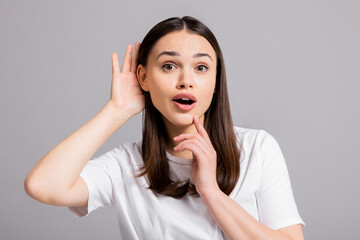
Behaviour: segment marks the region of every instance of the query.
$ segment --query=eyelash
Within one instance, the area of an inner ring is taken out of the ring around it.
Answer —
[[[165,69],[167,66],[175,66],[173,64],[167,63],[163,65],[162,68],[164,71],[170,71]]]
[[[167,63],[163,65],[162,68],[164,71],[172,71],[170,70],[165,70],[165,67],[170,66],[174,66],[174,64],[172,63]],[[206,65],[202,64],[200,65],[198,65],[197,68],[199,67],[203,67],[206,69],[204,71],[200,71],[200,72],[204,72],[209,69],[208,68]]]
[[[208,69],[208,67],[206,65],[202,64],[197,66],[198,67],[204,67],[206,69],[203,71],[207,71]],[[202,70],[201,72],[203,72]]]

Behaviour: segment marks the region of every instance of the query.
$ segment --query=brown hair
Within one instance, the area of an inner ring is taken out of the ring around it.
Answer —
[[[240,174],[240,149],[237,148],[236,138],[233,125],[228,97],[227,86],[224,62],[222,52],[218,43],[215,37],[209,29],[200,21],[190,16],[186,16],[182,18],[174,17],[162,21],[153,27],[144,38],[139,49],[138,61],[138,65],[146,66],[149,53],[160,38],[171,32],[185,30],[199,35],[205,38],[211,45],[215,51],[217,56],[217,67],[215,91],[212,101],[208,109],[205,113],[204,127],[208,134],[212,144],[217,154],[217,163],[216,176],[219,187],[225,194],[229,195],[235,186]],[[158,193],[170,196],[176,198],[182,198],[188,192],[194,196],[199,196],[194,185],[188,180],[184,182],[176,181],[172,181],[169,176],[169,167],[166,155],[166,143],[171,142],[164,125],[161,114],[154,106],[151,100],[149,92],[141,90],[145,96],[145,110],[143,113],[143,128],[141,149],[141,153],[145,164],[140,168],[141,173],[136,178],[147,174],[149,182],[149,189]]]

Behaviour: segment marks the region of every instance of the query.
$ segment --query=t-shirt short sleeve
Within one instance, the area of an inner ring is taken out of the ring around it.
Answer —
[[[117,161],[117,158],[121,157],[122,151],[120,148],[115,148],[110,151],[96,158],[89,160],[84,167],[80,175],[83,178],[87,185],[89,193],[88,206],[84,207],[79,207],[69,206],[68,209],[77,217],[83,217],[88,215],[94,210],[100,207],[109,205],[113,205],[114,201],[114,190],[118,184],[122,183],[121,173],[121,169]]]
[[[273,136],[264,130],[259,130],[260,143],[258,145],[262,160],[261,165],[261,180],[259,188],[256,195],[259,217],[259,221],[265,225],[275,230],[285,227],[301,223],[303,228],[305,225],[299,214],[293,194],[290,180],[286,163],[279,145]]]

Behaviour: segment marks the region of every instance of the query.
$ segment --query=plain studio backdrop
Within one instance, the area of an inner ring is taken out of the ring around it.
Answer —
[[[96,115],[109,99],[111,82],[111,53],[118,52],[121,64],[127,45],[143,39],[145,35],[156,23],[169,17],[190,15],[204,22],[215,34],[223,51],[226,66],[231,107],[234,125],[248,128],[264,129],[273,135],[280,145],[286,160],[296,202],[301,216],[306,224],[304,231],[305,239],[360,239],[357,220],[360,213],[359,202],[359,169],[360,103],[359,99],[360,79],[360,1],[311,0],[301,1],[288,0],[260,1],[48,1],[2,1],[0,3],[0,106],[1,110],[0,127],[1,164],[0,173],[0,239],[10,240],[15,239],[116,239],[120,236],[115,209],[111,207],[102,208],[81,219],[74,217],[66,207],[51,206],[38,202],[26,195],[23,185],[25,177],[38,161],[57,144]],[[141,140],[142,114],[138,114],[117,131],[93,156],[98,156],[125,142]]]

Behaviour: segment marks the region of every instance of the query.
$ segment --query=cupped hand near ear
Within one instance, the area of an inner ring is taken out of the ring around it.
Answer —
[[[140,112],[144,109],[145,105],[145,99],[140,88],[136,75],[137,60],[140,46],[140,42],[136,42],[135,47],[134,54],[133,51],[133,45],[128,45],[127,48],[122,67],[121,72],[120,71],[118,57],[117,53],[114,52],[112,55],[112,72],[111,93],[109,102],[111,106],[117,109],[128,112],[132,116]]]

